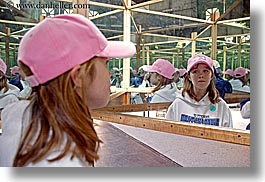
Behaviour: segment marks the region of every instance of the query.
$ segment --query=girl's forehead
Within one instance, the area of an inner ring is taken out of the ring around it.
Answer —
[[[191,70],[198,69],[199,68],[203,68],[212,69],[210,68],[209,67],[208,65],[203,63],[200,63],[198,64],[194,66],[193,66]]]

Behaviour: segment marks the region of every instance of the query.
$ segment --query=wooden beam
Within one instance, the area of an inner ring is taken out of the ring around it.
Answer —
[[[115,5],[104,3],[97,2],[91,1],[89,1],[89,4],[92,5],[97,6],[110,8],[117,9],[125,10],[125,7],[121,6]]]
[[[170,133],[188,136],[200,138],[213,140],[232,143],[244,145],[250,145],[250,130],[243,131],[245,130],[240,130],[234,129],[215,126],[198,124],[182,122],[173,121],[161,119],[141,117],[142,116],[136,116],[125,114],[117,113],[106,111],[101,111],[95,110],[91,112],[92,118],[104,121],[127,125],[141,128],[154,130],[157,131]]]
[[[168,13],[166,13],[155,11],[148,10],[139,8],[134,8],[136,9],[130,9],[133,11],[141,13],[151,14],[159,16],[169,17],[174,18],[186,20],[198,22],[210,24],[213,24],[213,22],[211,21],[201,19],[190,17],[179,15],[172,14]]]
[[[145,111],[162,110],[167,109],[171,103],[172,102],[167,102],[165,103],[159,103],[137,104],[120,105],[114,106],[109,106],[98,109],[96,110],[99,111],[104,111],[121,112],[134,112]]]
[[[111,94],[110,96],[110,100],[112,100],[124,94],[125,92],[126,94],[126,91],[122,91],[120,92],[116,92]]]
[[[224,12],[226,13],[224,13],[219,17],[215,20],[215,23],[222,19],[228,14],[242,2],[244,0],[237,0]]]
[[[150,0],[148,1],[134,5],[129,8],[130,9],[138,8],[141,7],[150,5],[164,1],[165,0]]]

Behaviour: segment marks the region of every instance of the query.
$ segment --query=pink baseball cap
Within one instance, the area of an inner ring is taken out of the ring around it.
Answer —
[[[95,25],[93,22],[81,15],[77,14],[70,14],[66,15],[59,15],[52,17],[48,17],[34,27],[25,34],[20,43],[18,51],[18,62],[20,61],[27,65],[34,74],[24,78],[29,82],[32,87],[42,84],[57,77],[62,74],[71,69],[75,66],[86,62],[95,56],[99,57],[116,58],[128,58],[134,55],[136,51],[134,44],[130,42],[116,41],[108,41],[105,37]]]
[[[6,74],[7,68],[6,64],[0,57],[0,71],[1,71],[5,74]]]
[[[167,60],[163,59],[158,59],[151,65],[153,66],[147,66],[147,65],[143,67],[144,71],[153,72],[155,72],[169,79],[172,79],[173,77],[174,72],[175,74],[175,69],[173,65]]]
[[[188,62],[187,71],[190,71],[192,67],[193,67],[198,64],[202,63],[207,65],[213,72],[214,74],[213,61],[210,57],[209,57],[200,53],[201,54],[196,54],[196,55],[190,58],[189,58]]]
[[[11,74],[14,75],[21,73],[20,72],[20,68],[17,66],[13,66],[11,69]]]
[[[187,71],[184,67],[183,69],[179,69],[180,75],[181,76],[183,76]]]
[[[229,75],[233,77],[234,75],[234,71],[230,69],[227,69],[224,73],[224,74]]]
[[[234,72],[234,76],[235,78],[239,78],[245,76],[247,73],[247,69],[243,67],[239,67],[235,69]]]

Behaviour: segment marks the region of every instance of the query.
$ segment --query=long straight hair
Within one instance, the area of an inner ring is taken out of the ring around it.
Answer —
[[[8,91],[9,87],[8,87],[6,75],[1,71],[0,72],[0,89],[1,91],[4,87],[3,93],[4,91],[4,93]]]
[[[99,158],[98,154],[99,144],[101,141],[98,137],[94,127],[93,121],[86,103],[85,92],[85,79],[83,79],[82,94],[82,99],[77,93],[73,82],[70,75],[70,70],[60,76],[46,83],[33,88],[33,93],[30,105],[26,108],[31,110],[31,117],[28,126],[23,133],[19,147],[14,160],[13,166],[25,166],[33,162],[33,164],[45,159],[52,151],[61,151],[58,155],[47,161],[51,162],[57,161],[70,154],[72,160],[75,157],[82,161],[87,165],[93,165],[95,160]],[[87,73],[93,72],[93,59],[81,65],[80,75],[85,78],[87,77]],[[29,68],[22,63],[20,65],[23,71],[27,76],[32,74]],[[88,76],[94,77],[92,73]]]
[[[152,91],[153,93],[161,89],[162,88],[166,87],[167,85],[173,83],[174,79],[173,81],[173,77],[172,79],[169,79],[163,76],[158,74],[159,73],[152,73],[157,75],[155,76],[160,76],[161,78],[159,82],[156,86]],[[172,84],[171,87],[172,88],[174,88]]]
[[[212,78],[209,85],[208,84],[207,90],[210,102],[214,104],[218,103],[220,100],[220,98],[218,90],[216,88],[214,79]],[[196,100],[196,95],[194,91],[194,87],[192,83],[189,78],[190,72],[188,72],[185,77],[184,82],[184,86],[182,91],[182,95],[184,98],[185,92],[193,99]]]

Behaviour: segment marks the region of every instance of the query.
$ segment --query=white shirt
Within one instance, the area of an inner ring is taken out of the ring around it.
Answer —
[[[232,117],[231,112],[228,106],[225,102],[225,101],[220,98],[222,100],[216,104],[212,104],[209,99],[208,94],[208,93],[198,102],[190,98],[188,94],[186,92],[184,96],[184,98],[182,95],[178,95],[176,99],[169,107],[165,117],[169,120],[188,122],[204,124],[208,124],[217,126],[232,127]]]
[[[2,133],[0,136],[0,167],[11,167],[18,148],[19,144],[22,134],[22,130],[25,130],[31,114],[29,110],[26,110],[26,107],[29,105],[30,101],[26,100],[22,100],[15,103],[10,104],[6,107],[4,109],[1,114],[2,120]],[[60,151],[52,151],[45,159],[41,161],[34,164],[30,164],[26,167],[90,167],[84,163],[82,163],[79,159],[75,158],[71,160],[70,157],[71,153],[67,155],[60,160],[51,163],[46,159],[51,159],[59,154]],[[23,117],[23,122],[22,120]]]
[[[233,90],[245,92],[250,93],[250,87],[247,85],[241,86],[243,85],[242,81],[241,81],[238,79],[233,79],[229,81],[231,85]]]
[[[250,118],[250,101],[249,101],[245,103],[242,107],[241,112],[240,110],[242,117],[242,118],[246,119]]]
[[[151,103],[156,103],[171,102],[175,100],[177,95],[178,95],[178,90],[176,86],[176,84],[172,83],[170,84],[169,84],[164,87],[163,87],[159,90],[155,92],[153,97],[151,101]]]
[[[8,84],[9,89],[5,92],[4,93],[5,88],[4,87],[1,91],[0,89],[0,108],[4,108],[5,107],[9,104],[15,102],[17,102],[19,99],[18,98],[20,94],[20,90],[15,86],[10,84]]]

